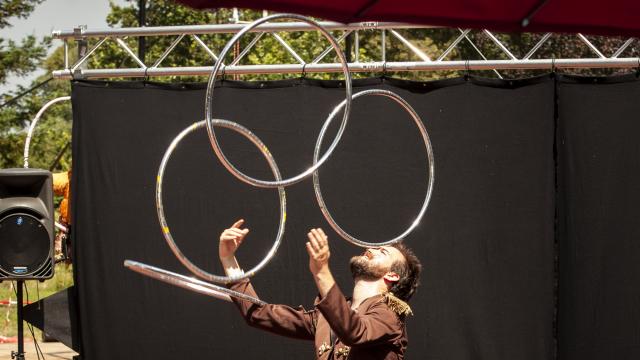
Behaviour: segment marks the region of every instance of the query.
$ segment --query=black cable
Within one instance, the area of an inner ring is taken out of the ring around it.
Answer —
[[[33,328],[31,324],[27,322],[27,327],[31,333],[34,340],[34,345],[36,349],[36,353],[38,358],[38,360],[40,360],[40,354],[42,354],[42,356],[43,360],[44,360],[44,355],[37,342]],[[16,299],[18,298],[18,282],[16,281],[17,282],[12,282]],[[27,286],[25,282],[24,286],[26,298],[27,304],[28,302],[28,296],[29,298]],[[16,301],[16,306],[21,306],[23,305],[17,302]],[[20,336],[20,334],[17,335]]]
[[[52,172],[59,163],[67,149],[68,149],[71,143],[69,140],[65,145],[59,152],[55,159],[52,163],[49,168],[49,172],[50,170]]]
[[[36,350],[36,353],[38,360],[40,360],[40,355],[42,355],[42,359],[44,360],[44,354],[41,349],[37,340],[35,334],[33,327],[33,325],[28,322],[27,323],[27,327],[29,330],[31,334],[34,341],[34,346]],[[29,303],[29,294],[27,284],[26,286],[26,282],[24,286],[26,298],[26,302]],[[39,300],[39,290],[38,283],[36,283],[38,300]]]
[[[33,327],[31,324],[27,323],[27,327],[29,330],[34,340],[34,344],[36,351],[37,359],[39,360],[41,359],[40,355],[42,354],[42,359],[44,360],[44,355],[42,351],[39,346],[38,341],[37,343],[36,337],[34,332]]]
[[[40,87],[44,85],[53,79],[52,75],[51,77],[50,77],[46,80],[42,82],[19,94],[13,98],[4,103],[0,105],[0,108],[2,108],[9,105],[13,103],[25,95],[29,94],[30,93]]]

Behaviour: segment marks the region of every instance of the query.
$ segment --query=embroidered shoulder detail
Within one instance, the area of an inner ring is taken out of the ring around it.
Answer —
[[[227,270],[228,272],[228,277],[233,277],[240,276],[244,275],[244,270],[239,268],[231,268]]]
[[[384,301],[392,311],[401,316],[414,315],[409,305],[405,302],[397,297],[391,292],[388,292],[383,294]]]

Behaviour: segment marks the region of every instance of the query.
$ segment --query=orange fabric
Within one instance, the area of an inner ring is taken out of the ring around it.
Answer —
[[[59,206],[59,209],[61,220],[67,224],[70,224],[69,203],[70,189],[70,185],[71,171],[66,171],[68,172],[56,173],[53,174],[53,186],[54,194],[59,196],[63,196],[63,199]]]

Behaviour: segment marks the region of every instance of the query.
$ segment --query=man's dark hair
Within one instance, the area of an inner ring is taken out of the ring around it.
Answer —
[[[388,290],[396,296],[404,301],[408,301],[414,293],[419,284],[419,280],[422,266],[419,260],[410,248],[406,247],[403,243],[397,243],[391,246],[395,248],[404,256],[404,261],[400,260],[393,263],[390,270],[398,274],[400,279]]]

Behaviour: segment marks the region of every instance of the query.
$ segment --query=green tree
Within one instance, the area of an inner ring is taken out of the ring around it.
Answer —
[[[231,9],[218,9],[211,11],[197,11],[166,0],[155,0],[149,2],[146,10],[148,26],[195,25],[229,23],[234,13]],[[240,41],[238,45],[224,60],[228,65],[257,35],[262,37],[248,54],[239,61],[239,65],[262,64],[272,64],[296,61],[272,35],[261,36],[257,33],[246,34]],[[213,64],[214,60],[198,43],[196,39],[186,36],[162,62],[160,66],[171,67],[201,66],[205,64]],[[330,44],[318,32],[285,32],[278,34],[296,49],[306,62],[310,62]],[[89,62],[88,67],[114,68],[121,67],[138,67],[133,59],[114,43],[110,42],[99,49]],[[112,6],[112,10],[107,19],[109,25],[120,27],[139,27],[137,15],[137,3],[130,6]],[[146,64],[153,64],[160,56],[176,37],[161,37],[148,37],[146,44]],[[199,35],[202,41],[217,54],[219,53],[231,38],[232,34]],[[252,21],[263,17],[262,11],[239,10],[239,18],[243,21]],[[196,77],[183,77],[154,78],[155,81],[206,81],[206,76]],[[280,79],[282,75],[247,75],[242,77],[243,80],[265,80]],[[136,37],[124,40],[131,49],[137,50],[138,43]],[[336,62],[335,56],[329,55],[322,62]],[[329,78],[343,75],[324,74],[317,77]]]
[[[25,76],[37,69],[46,55],[50,44],[50,39],[37,40],[34,36],[26,36],[20,43],[0,37],[0,84],[6,83],[8,77],[12,75]],[[27,115],[28,101],[12,106],[3,106],[0,110],[0,168],[19,166],[19,154],[22,146]],[[1,0],[0,5],[0,29],[11,27],[11,20],[28,17],[36,5],[44,0]],[[25,89],[20,87],[15,91],[3,95],[3,102]]]
[[[12,40],[0,38],[0,84],[6,83],[7,78],[11,75],[23,76],[27,75],[36,69],[41,59],[45,56],[48,45],[48,40],[39,43],[34,36],[27,36],[19,44]]]
[[[36,69],[40,60],[44,57],[49,46],[49,40],[45,39],[39,42],[34,36],[26,36],[19,44],[12,40],[8,40],[0,37],[0,84],[4,84],[8,76],[13,75],[24,76]],[[35,6],[44,0],[0,0],[0,30],[11,27],[11,19],[26,18],[33,10]]]

